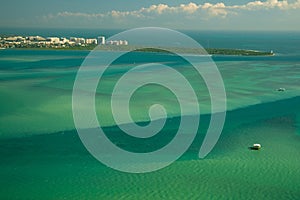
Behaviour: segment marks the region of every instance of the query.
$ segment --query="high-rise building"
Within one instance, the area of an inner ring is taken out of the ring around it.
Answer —
[[[105,45],[105,37],[103,36],[99,36],[98,39],[98,43],[97,41],[98,45]]]

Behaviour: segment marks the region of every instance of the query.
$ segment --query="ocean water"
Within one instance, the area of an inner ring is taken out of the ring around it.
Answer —
[[[0,178],[0,199],[7,199],[224,199],[299,199],[300,171],[300,96],[300,33],[294,32],[204,32],[188,31],[187,33],[206,47],[251,49],[268,51],[273,50],[277,55],[268,57],[212,56],[223,78],[227,96],[227,117],[221,137],[212,152],[204,159],[198,159],[198,152],[208,125],[210,114],[210,100],[203,80],[192,71],[187,64],[173,56],[164,54],[135,52],[129,55],[130,60],[118,60],[106,73],[97,91],[96,100],[98,118],[112,141],[122,148],[134,151],[146,152],[163,146],[171,140],[178,126],[180,111],[175,95],[158,86],[150,86],[142,88],[136,92],[131,101],[131,110],[133,121],[147,124],[149,120],[148,107],[154,103],[160,103],[165,106],[169,118],[161,136],[142,142],[123,137],[115,123],[108,106],[112,88],[121,75],[133,66],[151,61],[167,64],[182,73],[195,87],[201,110],[201,119],[198,134],[188,151],[177,161],[166,168],[155,172],[143,174],[131,174],[119,172],[107,167],[96,160],[87,152],[80,140],[75,129],[72,114],[72,90],[77,70],[89,52],[85,51],[7,50],[0,50]],[[264,147],[259,151],[251,151],[247,148],[258,141]],[[58,34],[80,34],[75,31],[57,30]],[[162,74],[159,68],[150,72],[149,76]],[[41,30],[28,30],[29,33],[39,33],[43,35]],[[104,56],[110,56],[116,52],[102,52]],[[287,88],[285,92],[276,91],[281,87]],[[94,36],[96,32],[90,31],[86,36]],[[114,31],[106,31],[107,36]]]

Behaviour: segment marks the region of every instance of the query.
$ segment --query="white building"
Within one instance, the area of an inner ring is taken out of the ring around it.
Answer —
[[[118,40],[119,45],[128,45],[128,41],[124,40],[120,40],[119,42]]]
[[[63,44],[69,43],[69,40],[66,38],[62,37],[60,40],[60,43]]]
[[[74,41],[69,41],[68,44],[72,46],[76,44]]]
[[[83,44],[87,43],[86,42],[85,38],[78,38],[77,44],[78,43]]]
[[[85,38],[84,38],[70,37],[70,41],[73,42],[75,42],[75,44],[79,44],[79,45],[83,44],[87,43],[86,42]]]
[[[77,40],[77,38],[75,37],[70,37],[70,41],[72,42],[76,42]]]
[[[99,44],[97,45],[105,45],[105,37],[103,36],[99,36],[98,39],[97,43]]]
[[[16,42],[17,41],[17,37],[9,37],[5,39],[7,40],[5,41],[12,42]]]
[[[111,45],[128,45],[128,41],[124,40],[110,40],[106,42],[106,44]]]
[[[56,37],[48,37],[49,38],[47,38],[49,42],[50,40],[50,43],[59,44],[60,42],[60,38]]]
[[[47,40],[46,39],[40,36],[29,36],[28,39],[29,40],[33,42],[39,42]]]
[[[98,40],[97,42],[97,39],[86,39],[86,44],[97,44]]]

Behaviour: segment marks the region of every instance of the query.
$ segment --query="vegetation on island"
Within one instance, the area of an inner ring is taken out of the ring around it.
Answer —
[[[231,55],[250,56],[272,56],[275,54],[271,51],[269,52],[257,51],[251,50],[235,49],[215,48],[197,49],[195,48],[147,48],[141,48],[136,50],[136,51],[149,52],[170,53],[173,53],[171,52],[178,53],[192,54],[199,55]]]
[[[246,50],[240,49],[233,49],[215,48],[209,48],[205,50],[209,53],[207,54],[216,55],[233,55],[250,56],[272,56],[274,55],[273,51],[266,52],[264,51]]]
[[[170,47],[165,48],[163,47],[147,47],[128,45],[98,45],[94,44],[80,45],[43,45],[32,43],[30,44],[25,44],[15,45],[9,48],[20,49],[26,49],[35,50],[33,49],[42,50],[85,50],[90,51],[95,49],[105,51],[134,51],[141,52],[164,53],[177,53],[182,54],[205,55],[228,55],[249,56],[271,56],[275,54],[271,51],[269,52],[249,50],[237,49],[215,48],[192,48]]]

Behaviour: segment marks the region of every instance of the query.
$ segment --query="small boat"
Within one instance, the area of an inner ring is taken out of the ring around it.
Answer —
[[[276,90],[282,92],[286,90],[285,88],[279,88]]]
[[[260,150],[261,148],[261,144],[253,144],[253,146],[249,148],[252,150]]]
[[[7,48],[5,48],[0,48],[0,50],[3,50]]]

